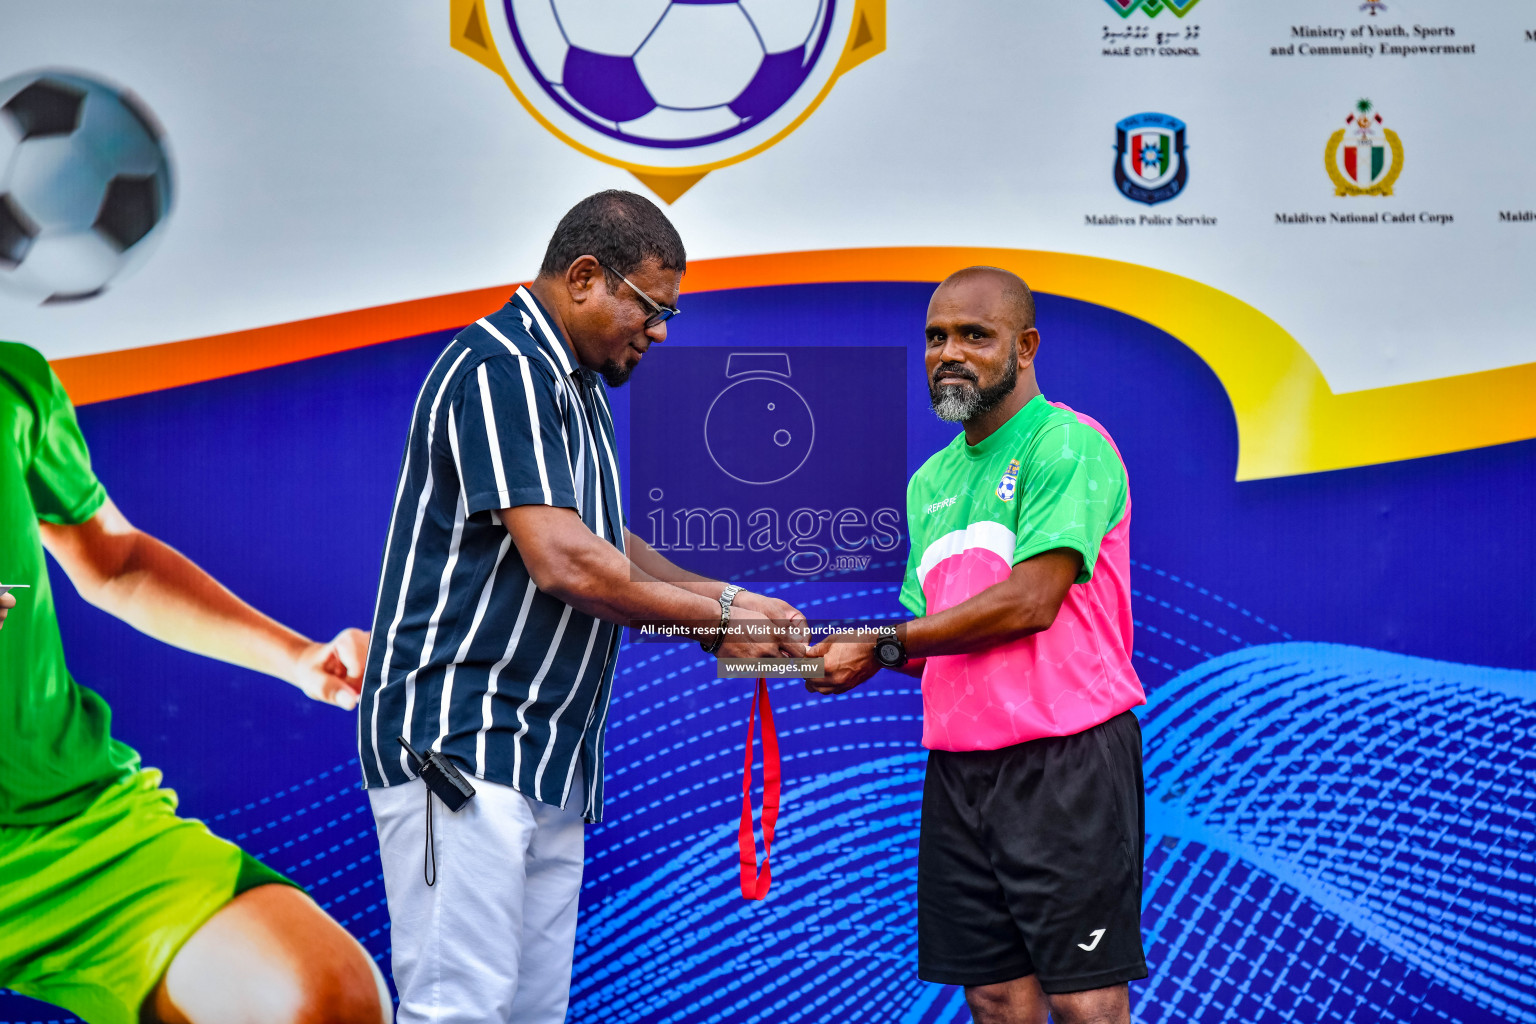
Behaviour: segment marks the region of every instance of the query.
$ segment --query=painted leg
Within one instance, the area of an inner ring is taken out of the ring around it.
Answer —
[[[383,978],[361,945],[305,894],[288,886],[273,884],[253,888],[232,899],[186,942],[143,1007],[143,1021],[177,1024],[389,1024],[390,1000]]]

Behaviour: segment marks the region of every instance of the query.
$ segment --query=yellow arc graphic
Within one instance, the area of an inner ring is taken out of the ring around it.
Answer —
[[[820,105],[843,73],[884,51],[886,43],[885,0],[856,0],[850,30],[837,64],[819,93],[792,122],[761,144],[729,158],[687,167],[654,167],[618,159],[579,142],[557,126],[536,108],[511,76],[496,47],[489,25],[484,0],[450,0],[450,40],[453,47],[499,75],[527,112],[549,132],[588,157],[628,170],[669,205],[712,171],[757,156],[795,131]]]
[[[1349,393],[1334,393],[1308,352],[1274,320],[1238,298],[1200,282],[1146,266],[1076,254],[999,248],[917,247],[817,252],[711,260],[689,267],[687,290],[825,281],[939,281],[958,268],[982,263],[1018,272],[1034,290],[1115,309],[1162,329],[1200,356],[1220,380],[1231,403],[1239,434],[1238,480],[1271,478],[1390,462],[1536,438],[1536,363]]]
[[[1305,349],[1265,313],[1212,286],[1146,266],[1068,253],[1011,249],[958,247],[905,247],[796,252],[692,261],[684,280],[684,293],[818,283],[891,281],[935,283],[965,265],[987,264],[1018,272],[1037,291],[1115,309],[1161,329],[1194,351],[1216,374],[1231,403],[1239,437],[1238,480],[1272,478],[1385,463],[1536,438],[1536,363],[1348,393],[1334,393]],[[203,381],[441,330],[457,329],[503,303],[512,286],[505,285],[142,348],[58,360],[54,366],[76,404],[83,404]],[[921,324],[913,324],[914,346],[920,345]]]

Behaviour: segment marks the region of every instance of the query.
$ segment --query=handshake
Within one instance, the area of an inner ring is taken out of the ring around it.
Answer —
[[[870,678],[882,667],[874,656],[875,636],[873,631],[828,636],[815,645],[810,644],[811,632],[806,617],[797,609],[782,600],[744,590],[736,595],[717,655],[721,658],[755,660],[780,658],[813,659],[817,664],[804,666],[809,670],[821,669],[819,674],[805,676],[808,692],[830,695],[846,692]]]

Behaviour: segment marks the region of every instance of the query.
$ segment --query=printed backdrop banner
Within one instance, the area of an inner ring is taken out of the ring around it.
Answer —
[[[74,398],[99,477],[127,517],[188,554],[258,608],[314,637],[369,623],[397,470],[416,389],[447,339],[534,275],[553,224],[582,195],[618,186],[662,203],[690,249],[680,316],[628,387],[611,390],[631,529],[673,556],[792,601],[814,619],[899,621],[906,478],[956,432],[929,411],[921,329],[932,284],[970,263],[1015,269],[1037,290],[1042,390],[1103,422],[1121,447],[1134,494],[1133,591],[1148,793],[1143,929],[1152,977],[1131,987],[1139,1022],[1536,1021],[1536,534],[1536,286],[1534,10],[1514,0],[1467,5],[1444,0],[1063,0],[1026,4],[877,0],[437,0],[421,3],[114,4],[60,0],[0,14],[0,336],[43,351]],[[785,777],[770,898],[748,903],[736,891],[740,756],[751,683],[721,679],[696,645],[630,639],[622,646],[609,719],[606,822],[589,828],[570,1020],[588,1022],[966,1021],[962,993],[915,978],[916,839],[923,767],[917,682],[888,672],[836,700],[773,682]],[[112,704],[114,729],[180,794],[181,808],[300,883],[387,968],[390,934],[371,816],[359,785],[356,720],[278,683],[157,644],[88,606],[54,578],[70,671]],[[64,1011],[0,992],[0,1022],[61,1021]]]

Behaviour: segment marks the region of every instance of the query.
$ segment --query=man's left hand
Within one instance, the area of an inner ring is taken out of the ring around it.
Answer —
[[[808,656],[824,658],[824,677],[819,679],[807,679],[807,691],[830,695],[845,693],[872,677],[881,667],[874,655],[874,639],[862,636],[856,637],[828,637],[808,651]]]
[[[311,642],[299,656],[289,680],[311,698],[349,710],[354,709],[359,701],[369,636],[359,628],[343,629],[330,643]]]

